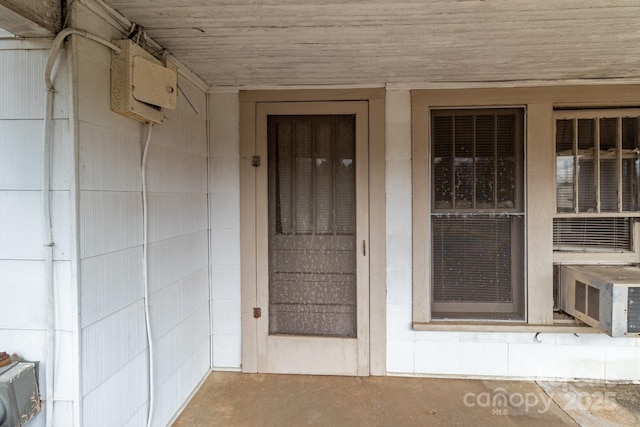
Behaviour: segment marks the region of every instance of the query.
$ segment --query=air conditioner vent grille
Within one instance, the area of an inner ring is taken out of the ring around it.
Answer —
[[[588,289],[587,314],[592,318],[600,322],[600,290],[597,288],[589,286]]]
[[[631,287],[628,289],[627,314],[627,332],[640,333],[640,287]]]
[[[581,313],[586,314],[586,291],[587,285],[584,283],[576,280],[575,285],[575,309]]]

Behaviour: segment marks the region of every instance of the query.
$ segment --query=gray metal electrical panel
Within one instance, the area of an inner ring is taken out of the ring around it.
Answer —
[[[36,364],[31,362],[14,362],[7,366],[0,369],[0,427],[21,427],[33,418],[41,409],[41,405],[36,376]]]

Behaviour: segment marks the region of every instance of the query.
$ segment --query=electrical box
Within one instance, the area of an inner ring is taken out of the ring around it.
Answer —
[[[560,272],[561,276],[561,307],[564,311],[591,326],[599,329],[613,337],[640,337],[640,268],[633,266],[615,266],[607,265],[589,266],[563,265]]]
[[[21,427],[33,418],[41,409],[41,405],[36,376],[36,364],[31,362],[14,362],[7,366],[0,369],[0,427]]]
[[[120,53],[112,52],[111,73],[111,109],[116,112],[143,122],[162,123],[164,116],[162,112],[162,108],[175,109],[177,102],[177,67],[170,62],[164,64],[130,39],[111,41],[121,49]]]

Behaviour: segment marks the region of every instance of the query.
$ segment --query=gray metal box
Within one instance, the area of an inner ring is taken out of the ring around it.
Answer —
[[[562,265],[561,270],[561,307],[564,311],[591,326],[599,329],[613,337],[635,337],[640,336],[640,268],[634,266],[592,265]]]
[[[36,415],[41,410],[41,405],[36,376],[36,364],[31,362],[15,362],[5,367],[0,369],[0,427],[20,427],[24,425]]]

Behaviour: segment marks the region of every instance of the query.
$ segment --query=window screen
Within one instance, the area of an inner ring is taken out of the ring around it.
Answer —
[[[356,117],[352,115],[268,115],[269,185],[269,333],[314,336],[356,337],[357,329],[356,212],[356,176],[355,165]]]
[[[638,196],[640,171],[638,158],[639,146],[639,117],[610,116],[615,113],[600,113],[603,117],[598,117],[598,111],[594,112],[593,117],[587,112],[577,112],[575,119],[570,112],[556,113],[561,117],[556,120],[556,198],[558,213],[594,213],[638,211]]]
[[[524,220],[523,197],[524,192],[523,155],[524,140],[523,109],[476,109],[470,110],[432,110],[432,206],[431,219],[432,241],[432,317],[436,319],[454,318],[503,319],[523,319],[524,269]]]
[[[556,111],[555,141],[556,147],[556,205],[559,216],[554,219],[554,249],[565,251],[632,251],[632,223],[629,218],[636,215],[639,210],[640,171],[639,142],[640,111],[631,109],[613,110],[578,110]],[[619,214],[606,218],[607,214]]]

